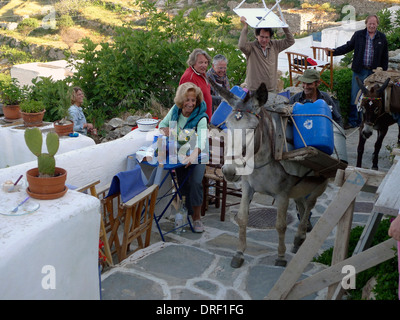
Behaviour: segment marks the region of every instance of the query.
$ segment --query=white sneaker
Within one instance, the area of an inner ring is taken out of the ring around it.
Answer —
[[[204,232],[204,226],[202,222],[200,221],[202,220],[197,220],[193,222],[194,231],[197,233],[201,233]]]

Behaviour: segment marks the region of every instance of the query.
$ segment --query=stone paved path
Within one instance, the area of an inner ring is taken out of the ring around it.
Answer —
[[[134,254],[120,264],[102,274],[102,299],[167,300],[256,300],[264,298],[282,273],[283,268],[273,266],[277,255],[277,233],[273,227],[249,228],[247,234],[248,243],[245,255],[245,262],[241,268],[237,269],[230,268],[230,261],[236,249],[238,227],[235,221],[237,207],[230,207],[224,222],[219,221],[219,210],[212,206],[203,219],[206,230],[200,235],[187,231],[180,235],[168,234],[165,242],[161,242],[157,229],[153,230],[151,246]],[[353,226],[365,225],[374,202],[374,194],[361,192],[357,198],[353,222]],[[323,195],[319,198],[311,219],[313,226],[335,196],[338,188],[331,182]],[[394,146],[398,130],[393,125],[384,141],[380,155],[380,170],[387,171],[390,167],[389,151],[385,146]],[[294,255],[290,252],[298,222],[294,203],[291,202],[288,212],[290,222],[286,234],[287,252],[286,256],[289,261]],[[350,165],[355,165],[356,148],[358,141],[358,131],[347,130],[347,147]],[[267,208],[273,213],[272,198],[256,194],[251,208]],[[325,267],[316,263],[310,263],[302,277],[309,276]],[[372,141],[367,142],[364,167],[369,168],[373,145]],[[335,228],[318,253],[334,245]],[[326,290],[322,290],[305,299],[324,299]],[[172,221],[164,219],[162,229],[169,230],[172,226]],[[377,136],[374,132],[373,140]]]

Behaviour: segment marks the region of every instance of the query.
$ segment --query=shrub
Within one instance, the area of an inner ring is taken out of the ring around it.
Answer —
[[[74,22],[71,16],[67,14],[63,14],[65,15],[61,15],[57,22],[57,27],[60,29],[73,27],[74,26]]]
[[[24,88],[22,87],[21,86],[16,78],[11,78],[9,79],[5,78],[4,80],[0,80],[0,96],[1,100],[4,105],[18,105],[24,98],[26,93]]]
[[[357,300],[361,300],[362,289],[370,278],[376,276],[377,284],[373,290],[376,295],[376,300],[398,300],[398,283],[399,277],[397,261],[397,256],[391,259],[369,269],[357,274],[356,279],[356,289],[349,291],[349,295],[350,299]],[[388,232],[387,234],[390,224],[390,219],[383,219],[379,225],[376,233],[373,239],[371,247],[389,239]],[[348,256],[351,256],[358,242],[363,231],[364,227],[358,226],[351,230],[349,243]],[[317,257],[313,261],[329,265],[331,265],[332,259],[333,248],[330,248]]]
[[[400,48],[400,32],[399,28],[400,24],[400,10],[395,11],[391,20],[391,12],[387,9],[383,9],[376,14],[379,18],[379,25],[378,29],[382,32],[385,33],[388,41],[388,49],[392,51]]]
[[[352,70],[349,68],[335,68],[333,71],[333,91],[335,94],[340,106],[342,116],[345,121],[348,117],[350,109],[351,92]],[[321,76],[325,81],[329,83],[330,79],[330,71],[325,71]],[[328,91],[328,89],[322,82],[319,89],[323,91]]]
[[[7,59],[7,60],[10,65],[20,64],[24,63],[35,62],[39,60],[37,57],[36,60],[30,52],[26,52],[20,49],[16,48],[9,47],[8,45],[1,45],[0,48],[0,59]]]
[[[19,23],[17,28],[23,36],[25,36],[29,35],[30,32],[36,29],[40,26],[39,20],[38,20],[35,18],[28,18],[23,20]]]
[[[39,21],[35,18],[26,18],[19,23],[17,28],[20,29],[26,28],[31,28],[32,30],[38,28],[40,25]]]
[[[70,85],[70,79],[61,80],[55,81],[50,77],[37,77],[32,80],[33,85],[29,87],[29,99],[40,101],[44,104],[46,111],[44,118],[45,121],[53,122],[62,118],[65,117],[65,113],[63,113],[64,103],[62,108],[60,100],[63,100],[62,92],[68,92]]]
[[[393,32],[387,35],[388,46],[388,50],[391,51],[393,51],[399,48],[400,48],[400,28],[396,28]],[[400,13],[400,10],[399,11]]]

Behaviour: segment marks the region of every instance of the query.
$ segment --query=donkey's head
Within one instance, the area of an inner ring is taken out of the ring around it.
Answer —
[[[268,92],[265,84],[263,82],[257,90],[253,92],[249,92],[243,100],[228,90],[223,87],[218,85],[210,79],[210,83],[212,84],[214,88],[221,96],[231,106],[233,110],[228,116],[226,120],[226,126],[230,129],[255,129],[258,124],[258,120],[257,116],[262,108],[268,100]]]
[[[226,125],[228,129],[228,140],[225,146],[225,163],[222,169],[225,177],[229,181],[236,181],[240,179],[240,176],[251,173],[248,168],[254,169],[254,153],[255,134],[256,130],[259,125],[259,113],[268,100],[268,92],[265,84],[261,84],[257,90],[248,94],[243,100],[224,88],[211,82],[216,91],[222,96],[233,109],[226,119]]]
[[[357,77],[356,78],[357,82],[363,94],[360,106],[362,110],[363,117],[362,134],[366,140],[372,135],[374,127],[380,117],[385,113],[384,102],[384,91],[388,85],[390,78],[385,81],[382,86],[376,84],[369,89],[365,87],[362,81]]]

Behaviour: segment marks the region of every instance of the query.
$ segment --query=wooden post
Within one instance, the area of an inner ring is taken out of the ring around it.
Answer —
[[[355,203],[355,198],[349,206],[342,217],[339,221],[337,228],[337,230],[331,264],[332,266],[346,259],[347,258],[351,227],[353,218],[354,207]],[[336,289],[336,285],[332,285],[328,288],[327,299],[331,299]]]

